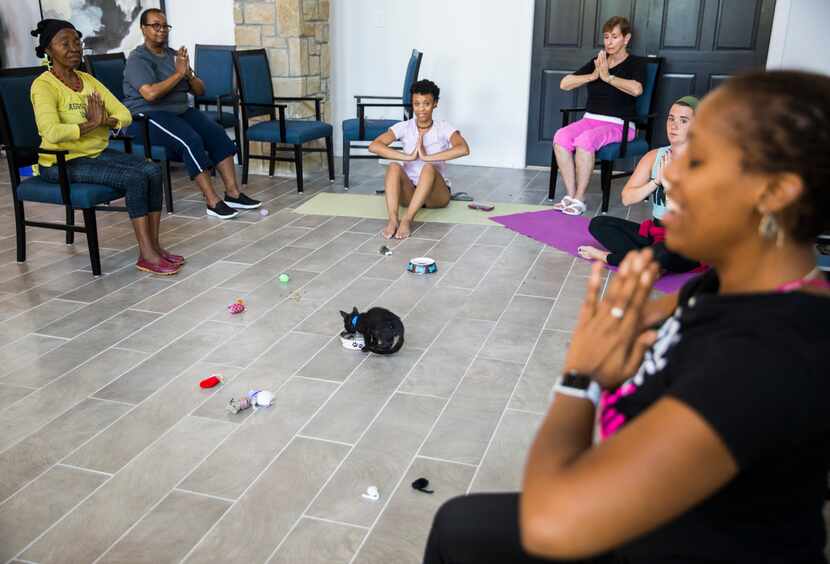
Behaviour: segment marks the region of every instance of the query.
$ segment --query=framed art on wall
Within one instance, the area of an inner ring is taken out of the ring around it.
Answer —
[[[123,52],[127,54],[144,41],[140,27],[140,14],[148,8],[166,9],[164,0],[39,0],[43,17],[69,20],[83,35],[85,53],[96,53]]]

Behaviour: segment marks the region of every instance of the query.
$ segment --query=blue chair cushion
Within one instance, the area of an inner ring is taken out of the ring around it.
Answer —
[[[364,140],[372,141],[378,136],[385,132],[393,125],[400,120],[391,119],[368,119],[364,120],[365,126],[365,133]],[[359,118],[353,118],[342,121],[343,137],[344,143],[351,141],[360,140],[359,133]]]
[[[227,128],[234,126],[237,120],[233,113],[234,112],[227,112],[223,111],[221,114],[221,121],[219,121],[220,118],[218,110],[204,110],[202,112],[205,117],[212,121],[219,123],[223,126]]]
[[[164,161],[168,159],[166,152],[165,147],[160,145],[151,145],[151,158],[157,161]],[[124,142],[120,140],[111,140],[109,142],[109,148],[125,153]],[[138,155],[144,155],[144,147],[142,143],[137,143],[134,138],[132,145],[132,153]]]
[[[621,143],[613,143],[602,147],[596,154],[596,159],[602,161],[612,161],[620,158]],[[642,137],[638,137],[628,143],[626,158],[633,157],[637,157],[641,156],[649,151],[649,146],[646,140]]]
[[[302,120],[286,120],[286,139],[280,139],[279,121],[274,120],[257,123],[248,129],[248,140],[273,143],[301,144],[313,140],[327,137],[332,135],[333,129],[331,125],[320,121]]]
[[[72,183],[70,187],[70,196],[72,207],[83,209],[89,208],[122,198],[124,194],[110,187],[98,184]],[[31,177],[22,181],[17,189],[17,196],[19,200],[63,205],[59,184],[48,182],[38,177]]]

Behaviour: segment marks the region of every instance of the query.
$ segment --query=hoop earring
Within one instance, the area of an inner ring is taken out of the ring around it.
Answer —
[[[759,235],[764,239],[770,241],[775,240],[776,247],[781,248],[784,242],[784,232],[772,213],[767,213],[763,215],[758,227]]]

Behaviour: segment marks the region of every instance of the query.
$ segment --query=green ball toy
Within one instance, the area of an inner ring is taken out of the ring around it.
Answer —
[[[282,273],[278,278],[281,283],[286,283],[289,281],[290,277],[286,274]]]

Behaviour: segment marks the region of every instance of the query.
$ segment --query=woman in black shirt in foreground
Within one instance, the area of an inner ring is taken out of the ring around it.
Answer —
[[[648,295],[658,271],[648,251],[629,254],[601,300],[601,266],[596,264],[553,403],[531,447],[521,494],[471,494],[445,503],[436,516],[426,550],[425,564],[535,563],[562,560],[601,563],[824,563],[825,530],[822,514],[830,454],[830,418],[827,414],[830,381],[825,356],[830,340],[830,289],[815,267],[814,240],[830,227],[830,77],[796,72],[768,72],[735,77],[703,100],[691,131],[688,149],[667,167],[669,213],[664,218],[669,248],[713,266],[707,274],[691,282],[678,294],[649,302]],[[597,446],[592,443],[600,387],[603,391],[600,420],[623,422],[617,432]]]

